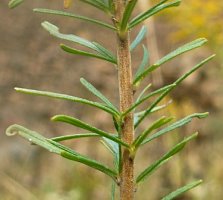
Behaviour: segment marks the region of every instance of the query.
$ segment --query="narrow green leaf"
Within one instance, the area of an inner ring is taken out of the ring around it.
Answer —
[[[64,94],[57,93],[45,91],[33,90],[34,89],[17,88],[16,86],[15,90],[19,92],[21,92],[27,94],[35,95],[44,96],[57,99],[61,99],[75,102],[84,104],[89,105],[93,107],[95,107],[105,111],[113,115],[114,116],[119,116],[119,113],[118,113],[113,110],[112,110],[106,106],[97,102],[90,101],[82,98],[77,97]]]
[[[18,6],[25,1],[23,0],[10,0],[9,4],[8,2],[8,6],[11,10],[12,9]]]
[[[92,137],[99,137],[99,135],[94,133],[82,133],[80,134],[75,134],[69,135],[59,136],[51,138],[50,139],[57,142],[62,141],[76,139]]]
[[[161,88],[150,93],[144,97],[137,101],[127,110],[122,114],[122,116],[126,116],[126,114],[128,114],[130,112],[145,101],[149,99],[149,98],[161,93],[161,96],[164,92],[168,92],[168,91],[176,86],[176,84],[171,84],[166,86],[165,86]],[[154,108],[153,106],[152,110]]]
[[[106,59],[108,60],[113,60],[110,62],[114,63],[114,60],[110,58],[111,59],[108,59],[109,58],[104,56],[106,55],[102,54],[101,56],[101,49],[98,48],[98,44],[97,46],[93,43],[83,38],[79,37],[75,35],[69,34],[63,34],[59,32],[59,28],[58,27],[54,25],[49,22],[45,21],[46,22],[41,23],[42,27],[46,30],[52,35],[56,37],[61,39],[70,41],[81,45],[91,49],[95,51],[100,54],[101,58],[108,58]],[[76,50],[74,51],[79,51],[77,50]],[[84,53],[84,52],[81,53],[85,54]]]
[[[102,143],[105,144],[103,145],[107,147],[105,148],[108,148],[113,155],[114,159],[114,163],[115,167],[117,170],[118,172],[119,170],[119,163],[120,159],[119,154],[120,147],[119,147],[118,143],[115,142],[107,138],[103,137]]]
[[[129,145],[118,138],[113,135],[115,134],[110,134],[101,130],[86,123],[82,121],[72,117],[64,115],[57,115],[53,117],[52,116],[52,121],[58,121],[67,123],[83,129],[96,133],[101,136],[109,139],[113,141],[126,147],[129,147]]]
[[[143,116],[141,116],[141,117],[135,125],[135,129],[142,121],[151,111],[162,99],[178,85],[190,75],[195,71],[197,70],[210,60],[214,58],[215,55],[211,55],[213,56],[210,56],[199,63],[192,68],[191,70],[184,74],[173,83],[174,86],[168,89],[161,94],[151,105],[145,112]]]
[[[134,113],[134,126],[139,122],[137,121],[141,118],[140,117],[144,115],[147,109],[145,110],[140,112]],[[173,102],[171,101],[166,102],[168,103],[159,106],[155,106],[150,112],[151,113],[157,112],[157,111],[161,110],[166,107],[171,103]]]
[[[188,116],[182,119],[175,122],[169,126],[168,126],[165,128],[164,128],[156,133],[152,135],[143,141],[141,145],[143,145],[163,135],[169,132],[185,125],[191,122],[193,118],[197,118],[199,119],[204,118],[208,116],[208,112],[204,112],[206,113],[195,113]]]
[[[146,109],[143,115],[139,118],[137,122],[134,126],[135,128],[138,127],[139,124],[144,120],[147,115],[151,113],[151,112],[162,99],[168,95],[170,91],[172,91],[173,88],[176,87],[176,84],[173,84],[173,86],[169,88],[162,93],[161,94],[151,105],[148,109]]]
[[[98,52],[102,55],[111,59],[111,61],[112,59],[114,63],[117,63],[117,59],[116,58],[113,54],[111,51],[110,53],[110,51],[99,44],[95,42],[92,42],[92,44],[93,44],[98,48]]]
[[[74,48],[72,48],[66,45],[62,44],[60,46],[64,51],[72,54],[85,56],[92,57],[108,61],[109,62],[116,64],[116,61],[115,61],[109,57],[101,56],[103,55],[94,54],[89,52],[78,50]]]
[[[146,47],[143,45],[143,58],[141,63],[137,71],[136,70],[135,78],[133,79],[138,79],[136,78],[141,75],[144,70],[146,66],[147,64],[148,66],[149,58],[149,53]]]
[[[79,162],[88,166],[104,173],[111,177],[114,181],[117,175],[117,173],[115,170],[111,169],[103,164],[95,160],[89,158],[83,155],[82,155],[75,151],[63,145],[52,140],[48,139],[49,142],[57,148],[61,149],[61,156],[70,160],[72,160],[78,162]]]
[[[57,154],[61,154],[61,149],[60,149],[56,147],[50,143],[49,143],[45,137],[34,131],[28,129],[22,126],[15,124],[10,126],[9,126],[6,131],[6,135],[11,136],[18,134],[19,135],[26,139],[33,144],[35,144],[40,146],[48,150],[49,151]]]
[[[196,137],[197,137],[198,133],[196,133],[186,138],[182,141],[176,145],[169,151],[163,156],[158,160],[156,161],[148,167],[141,173],[139,175],[136,180],[136,183],[138,183],[144,180],[156,170],[169,160],[172,156],[176,154],[184,148],[184,147],[188,142]]]
[[[106,28],[108,28],[112,30],[116,30],[117,29],[113,26],[104,22],[90,18],[84,16],[78,15],[77,15],[70,13],[58,10],[54,10],[41,8],[36,8],[32,10],[35,12],[50,14],[62,16],[69,17],[76,19],[82,20],[88,22],[96,24]]]
[[[178,189],[173,192],[172,192],[166,196],[161,199],[162,200],[172,200],[174,199],[183,193],[184,193],[196,187],[202,183],[204,181],[200,180],[196,180],[198,181],[195,181],[184,186]]]
[[[137,98],[136,102],[139,102],[142,98],[145,93],[152,85],[151,83],[147,85],[142,91]]]
[[[131,44],[130,46],[130,50],[133,51],[142,41],[145,37],[147,32],[147,30],[146,26],[143,25],[138,34],[134,40]]]
[[[130,28],[132,28],[142,22],[148,18],[161,11],[168,8],[173,7],[179,6],[181,2],[181,0],[176,0],[169,3],[161,4],[156,5],[150,9],[145,12],[140,14],[137,16],[130,22],[129,27]],[[163,2],[165,2],[164,0]]]
[[[99,91],[98,91],[93,85],[83,78],[81,78],[80,81],[85,87],[86,88],[92,93],[104,102],[108,107],[117,112],[119,112],[115,106]]]
[[[106,6],[101,2],[97,0],[79,0],[81,1],[92,6],[101,10],[105,12],[108,12],[108,10]]]
[[[133,145],[135,149],[137,149],[150,133],[154,130],[161,127],[162,126],[166,124],[172,120],[174,118],[170,117],[169,118],[162,116],[164,117],[162,117],[153,123],[149,128],[144,131],[134,140]]]
[[[115,197],[116,185],[115,181],[112,181],[111,192],[111,200],[115,200]]]
[[[168,54],[159,60],[154,64],[147,68],[136,77],[135,78],[133,83],[135,84],[133,85],[137,85],[137,83],[143,79],[150,73],[168,61],[169,61],[177,56],[181,55],[182,54],[192,50],[201,46],[207,42],[207,39],[203,38],[199,38],[180,47]]]
[[[120,30],[121,32],[125,32],[127,29],[128,23],[134,9],[137,2],[137,0],[130,0],[125,7],[125,8],[124,12],[123,17],[120,24]]]

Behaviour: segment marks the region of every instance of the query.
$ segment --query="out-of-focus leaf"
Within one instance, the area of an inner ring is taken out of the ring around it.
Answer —
[[[145,12],[140,14],[137,16],[132,20],[131,21],[129,25],[129,28],[131,28],[137,25],[148,18],[161,11],[168,8],[172,7],[179,6],[181,2],[181,0],[177,0],[173,1],[169,3],[163,3],[167,1],[161,1],[163,2],[162,4],[160,3],[151,8]]]
[[[145,78],[148,74],[156,69],[168,61],[169,61],[177,56],[189,51],[190,51],[201,46],[207,42],[207,39],[203,38],[199,38],[180,47],[168,54],[159,60],[154,64],[147,68],[134,79],[134,85],[137,85],[138,82]]]
[[[159,131],[156,133],[150,136],[146,139],[143,141],[141,145],[143,145],[163,135],[169,132],[185,125],[191,122],[193,118],[197,118],[199,119],[204,118],[208,116],[208,112],[204,112],[206,113],[195,113],[184,118],[175,122]]]
[[[15,90],[19,92],[21,92],[27,94],[42,96],[44,96],[57,99],[61,99],[71,101],[88,105],[98,108],[107,112],[113,115],[114,116],[119,116],[119,113],[118,113],[113,110],[112,110],[106,106],[100,103],[91,101],[81,98],[64,94],[57,93],[45,91],[35,90],[32,89],[18,88],[16,86]]]
[[[172,192],[166,196],[161,199],[162,200],[172,200],[181,195],[181,194],[186,192],[196,187],[202,183],[204,181],[200,180],[196,180],[198,181],[195,181],[184,186],[178,189],[173,192]]]
[[[25,1],[23,0],[10,0],[9,4],[8,2],[8,6],[11,10],[12,9],[18,6]]]
[[[116,61],[115,61],[109,57],[101,56],[103,55],[94,54],[89,52],[78,50],[74,48],[72,48],[66,45],[62,44],[60,46],[64,51],[72,54],[85,56],[90,57],[92,57],[108,61],[109,62],[116,64]]]
[[[104,22],[90,18],[84,16],[72,14],[72,13],[62,11],[58,10],[54,10],[42,8],[36,8],[32,10],[35,12],[50,14],[62,16],[69,17],[76,19],[82,20],[88,22],[96,24],[106,28],[108,28],[112,30],[116,30],[117,29],[113,26]]]
[[[147,30],[146,26],[143,25],[138,34],[134,40],[131,44],[130,46],[130,50],[133,51],[142,41],[145,37],[147,32]]]
[[[172,156],[176,154],[184,148],[184,147],[188,142],[196,137],[197,137],[198,133],[196,133],[186,138],[182,141],[176,145],[168,152],[158,160],[156,161],[148,167],[142,172],[139,175],[136,180],[136,183],[138,183],[142,181],[150,175],[161,166],[169,160]]]
[[[143,72],[145,68],[148,64],[149,60],[149,53],[146,47],[143,45],[143,50],[144,54],[143,52],[143,58],[139,67],[138,66],[138,70],[137,70],[135,75],[135,79],[137,79],[138,76]]]
[[[68,116],[64,115],[57,115],[53,117],[52,116],[52,121],[58,121],[70,124],[83,129],[90,131],[94,133],[96,133],[101,136],[109,139],[117,143],[126,147],[129,147],[129,145],[118,138],[112,134],[105,132],[84,122],[80,120],[73,117]]]
[[[82,84],[83,85],[92,93],[100,99],[110,108],[117,112],[119,112],[115,106],[99,91],[90,83],[86,80],[83,78],[81,78],[80,81]]]
[[[166,124],[172,120],[174,118],[170,117],[169,118],[162,116],[164,117],[162,117],[153,123],[149,128],[144,131],[134,140],[133,145],[135,149],[137,149],[150,133],[154,130],[161,127],[162,126]]]

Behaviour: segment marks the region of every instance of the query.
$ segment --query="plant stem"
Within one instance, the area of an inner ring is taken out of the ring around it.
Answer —
[[[123,33],[118,32],[117,37],[118,45],[117,49],[118,67],[119,90],[120,104],[120,112],[124,112],[132,106],[133,102],[133,98],[132,75],[131,60],[130,47],[130,43],[129,32],[127,31]],[[134,200],[134,159],[131,155],[130,149],[123,147],[122,152],[122,160],[121,167],[122,167],[120,175],[120,200]],[[131,111],[123,120],[121,128],[121,139],[127,143],[132,144],[134,137],[134,131],[133,114]],[[125,0],[115,0],[116,14],[115,16],[118,23],[122,18],[123,13],[125,6]]]

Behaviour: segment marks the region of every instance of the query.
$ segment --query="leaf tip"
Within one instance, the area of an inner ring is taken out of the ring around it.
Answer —
[[[18,134],[19,131],[17,127],[18,125],[15,124],[10,126],[6,129],[6,135],[9,136],[13,136],[17,134]]]

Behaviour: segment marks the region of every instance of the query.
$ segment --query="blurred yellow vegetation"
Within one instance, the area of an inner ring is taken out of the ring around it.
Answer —
[[[205,0],[207,1],[199,0],[189,0],[185,1],[182,1],[182,5],[176,9],[177,11],[172,10],[164,13],[166,19],[167,16],[169,21],[176,27],[175,31],[171,34],[171,38],[173,38],[176,40],[184,40],[185,38],[192,37],[192,38],[197,37],[204,37],[209,40],[209,44],[211,48],[218,52],[222,52],[223,48],[223,21],[222,23],[223,15],[223,1],[215,0]]]

